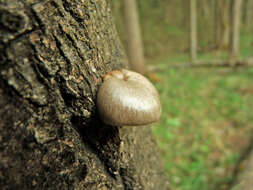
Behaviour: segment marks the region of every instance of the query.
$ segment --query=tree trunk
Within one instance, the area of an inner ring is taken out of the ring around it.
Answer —
[[[230,13],[230,9],[232,1],[231,0],[227,0],[219,1],[221,0],[216,0],[216,11],[215,15],[216,28],[215,32],[216,38],[216,46],[218,50],[221,50],[228,49],[230,44],[230,37],[231,31],[230,33],[231,24],[229,19],[231,14]]]
[[[190,26],[191,30],[190,35],[191,33],[190,42],[190,47],[191,45],[190,52],[190,57],[191,63],[194,63],[196,61],[197,55],[197,4],[196,0],[190,0]]]
[[[221,33],[221,22],[220,17],[221,17],[220,13],[221,13],[220,9],[220,5],[222,5],[222,1],[218,0],[213,1],[215,2],[215,11],[214,16],[215,14],[214,18],[215,24],[215,28],[214,32],[215,36],[215,40],[216,48],[219,49],[220,49],[220,45]]]
[[[253,18],[253,1],[251,0],[245,0],[243,4],[243,20],[242,18],[244,26],[249,32],[252,31],[252,24],[251,22]]]
[[[253,11],[250,9],[250,2],[253,0],[248,1],[250,0],[245,0],[242,6],[242,11],[243,9],[242,14],[242,21],[245,26],[247,26],[248,21],[249,17],[249,12]]]
[[[253,166],[253,152],[250,152],[247,159],[243,161],[240,165],[240,169],[235,184],[233,184],[233,188],[230,189],[237,190],[248,190],[252,189],[253,185]]]
[[[50,189],[54,190],[75,189],[99,190],[142,189],[152,190],[157,189],[168,189],[167,178],[161,165],[156,146],[149,127],[114,127],[103,124],[98,117],[96,109],[96,93],[105,73],[114,69],[125,67],[125,58],[111,18],[108,1],[53,0],[44,1],[26,0],[2,0],[0,4],[0,140],[0,190],[15,189]]]
[[[231,14],[230,13],[231,2],[233,2],[230,0],[225,0],[227,1],[222,1],[223,3],[223,9],[221,10],[222,12],[221,21],[222,19],[222,38],[220,44],[221,42],[220,46],[223,50],[224,49],[228,50],[230,43],[230,38],[231,40],[230,36],[231,32],[230,31],[231,26],[230,25],[230,21],[229,19]]]
[[[145,74],[146,70],[144,61],[143,48],[139,23],[138,16],[138,14],[135,0],[123,0],[124,9],[125,27],[127,35],[128,55],[130,63],[130,65],[133,70],[142,74]]]
[[[232,38],[231,51],[230,55],[232,60],[236,61],[237,60],[239,56],[240,44],[240,30],[241,14],[242,0],[234,0],[233,6],[232,29]]]

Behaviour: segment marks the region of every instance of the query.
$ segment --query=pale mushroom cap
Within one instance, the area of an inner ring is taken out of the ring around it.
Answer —
[[[161,106],[159,98],[159,94],[151,82],[143,76],[135,72],[130,71],[126,70],[122,70],[118,71],[114,71],[108,74],[104,79],[105,80],[100,87],[98,91],[97,100],[97,104],[99,113],[101,120],[107,124],[116,126],[139,125],[143,125],[152,123],[160,119],[161,111]]]

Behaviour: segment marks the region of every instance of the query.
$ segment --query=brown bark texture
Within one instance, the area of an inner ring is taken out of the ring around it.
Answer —
[[[98,117],[96,109],[96,94],[104,74],[111,70],[126,67],[126,60],[111,18],[110,6],[106,0],[49,0],[45,1],[33,0],[0,0],[0,186],[0,190],[15,189],[50,189],[54,190],[77,189],[100,190],[143,189],[147,190],[168,189],[167,177],[161,164],[155,141],[151,134],[150,128],[146,126],[140,127],[114,127],[103,124]]]

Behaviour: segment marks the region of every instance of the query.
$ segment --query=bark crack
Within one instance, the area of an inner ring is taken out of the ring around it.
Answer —
[[[71,62],[69,58],[65,55],[64,50],[60,47],[62,47],[62,45],[60,41],[55,34],[54,36],[53,34],[54,39],[56,43],[56,47],[58,48],[60,54],[65,61],[66,61],[67,65],[67,73],[70,74],[72,69],[71,64]]]
[[[62,0],[63,4],[63,7],[65,11],[69,13],[72,18],[81,26],[83,26],[79,23],[82,23],[83,19],[78,16],[77,13],[76,13],[71,9],[73,6],[72,4],[65,0]]]

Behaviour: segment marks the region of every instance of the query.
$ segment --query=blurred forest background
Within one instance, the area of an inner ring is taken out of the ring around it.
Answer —
[[[253,58],[253,0],[136,0],[139,19],[141,39],[135,36],[129,37],[129,28],[139,24],[131,25],[131,18],[135,20],[133,7],[125,2],[134,2],[134,0],[124,1],[112,1],[112,9],[115,21],[122,41],[130,60],[141,64],[135,69],[147,75],[156,86],[159,91],[163,108],[163,113],[159,123],[154,124],[153,130],[164,159],[165,165],[173,190],[224,190],[231,189],[243,170],[247,165],[245,161],[248,157],[253,145],[253,71],[252,66]],[[139,51],[140,42],[144,43],[143,48],[132,60],[130,55]],[[130,50],[129,41],[135,49]],[[126,6],[130,6],[127,11]],[[130,13],[126,14],[129,9]]]

